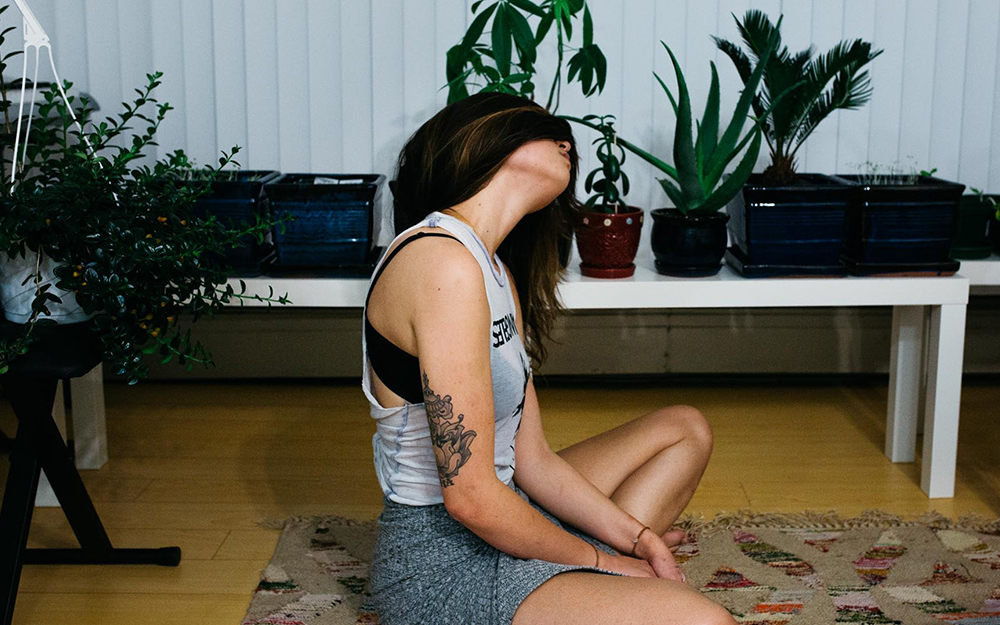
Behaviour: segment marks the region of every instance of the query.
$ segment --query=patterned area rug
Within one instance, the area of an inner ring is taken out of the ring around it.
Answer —
[[[843,623],[882,625],[1000,625],[1000,522],[965,517],[956,522],[934,514],[910,520],[871,510],[858,518],[842,519],[833,514],[765,515],[745,513],[719,516],[708,522],[690,519],[678,524],[689,533],[690,542],[676,553],[689,583],[728,609],[739,623],[766,625],[813,625]],[[378,623],[378,618],[366,602],[369,562],[376,534],[375,522],[361,522],[335,517],[286,520],[275,554],[255,592],[243,625],[350,625]]]

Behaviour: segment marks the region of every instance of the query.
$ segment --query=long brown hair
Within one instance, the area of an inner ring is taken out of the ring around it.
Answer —
[[[394,196],[395,229],[399,232],[420,222],[431,212],[449,208],[472,197],[487,185],[509,156],[523,144],[540,138],[570,142],[571,175],[567,188],[546,208],[525,216],[506,237],[496,252],[512,273],[521,304],[525,334],[525,348],[537,366],[545,359],[546,351],[543,340],[549,336],[553,321],[563,309],[556,296],[556,286],[564,270],[558,249],[569,244],[572,234],[572,216],[581,206],[574,194],[578,169],[578,156],[570,124],[527,98],[501,93],[479,93],[447,106],[420,127],[403,147],[398,160]]]

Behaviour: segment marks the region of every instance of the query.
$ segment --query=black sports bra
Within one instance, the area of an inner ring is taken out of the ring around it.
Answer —
[[[411,404],[423,403],[422,386],[420,382],[419,362],[417,357],[408,353],[391,342],[379,333],[371,324],[366,313],[364,320],[364,329],[368,356],[372,368],[385,386]],[[443,237],[460,240],[450,234],[421,232],[402,241],[389,255],[382,264],[372,281],[365,301],[366,309],[374,286],[388,264],[403,247],[411,242],[424,237]]]

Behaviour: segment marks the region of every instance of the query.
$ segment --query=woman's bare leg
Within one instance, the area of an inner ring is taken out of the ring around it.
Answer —
[[[550,625],[569,622],[575,625],[619,625],[735,625],[735,621],[725,609],[706,598],[697,591],[679,582],[650,578],[621,577],[585,572],[569,572],[555,575],[533,591],[520,605],[514,615],[513,625]]]
[[[679,405],[664,408],[644,415],[630,422],[580,442],[557,453],[622,508],[661,535],[672,525],[690,501],[708,463],[713,444],[711,431],[703,415],[694,407]]]

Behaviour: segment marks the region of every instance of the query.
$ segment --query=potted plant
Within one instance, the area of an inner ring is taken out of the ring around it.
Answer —
[[[966,194],[961,197],[954,241],[952,245],[950,257],[957,260],[970,259],[981,259],[990,257],[995,244],[989,239],[989,232],[994,218],[1000,219],[1000,209],[997,202],[998,196],[985,194],[981,189],[971,188],[972,194]]]
[[[557,62],[545,109],[554,113],[558,107],[561,90],[564,55],[572,38],[573,20],[583,13],[583,42],[567,63],[567,81],[579,79],[585,97],[601,91],[606,82],[607,62],[603,53],[593,40],[593,21],[585,0],[546,0],[540,4],[529,0],[499,0],[488,5],[473,19],[461,41],[448,50],[446,58],[446,72],[449,104],[469,96],[468,81],[473,74],[484,83],[472,83],[483,91],[499,91],[534,99],[537,47],[541,45],[551,29],[555,25]],[[489,42],[479,43],[491,18]],[[528,17],[538,17],[539,21],[533,34],[528,21]],[[484,3],[478,0],[470,6],[474,15]],[[516,63],[512,56],[517,51]]]
[[[999,206],[994,216],[996,219],[990,222],[988,236],[993,243],[996,251],[1000,253],[1000,208]]]
[[[633,276],[635,269],[633,261],[639,245],[643,216],[642,209],[626,205],[622,201],[629,190],[629,180],[622,168],[626,155],[624,149],[618,145],[613,115],[587,115],[582,119],[596,124],[602,135],[593,142],[597,146],[596,155],[602,166],[591,171],[585,180],[585,191],[592,194],[587,200],[577,216],[574,225],[577,244],[581,259],[581,272],[584,276],[599,278],[619,278]]]
[[[0,251],[8,261],[29,258],[35,263],[27,278],[18,280],[31,287],[30,313],[13,336],[0,341],[0,373],[5,372],[9,363],[30,349],[34,327],[53,321],[48,307],[63,303],[59,293],[74,300],[102,348],[105,360],[132,384],[148,374],[144,356],[156,354],[163,363],[174,360],[187,368],[212,365],[211,353],[191,336],[189,325],[205,315],[213,315],[232,300],[248,298],[285,304],[288,298],[245,294],[228,284],[229,268],[212,260],[250,235],[261,239],[275,223],[258,215],[254,223],[228,227],[213,216],[199,217],[192,208],[209,187],[184,175],[189,162],[179,149],[150,165],[137,165],[171,107],[151,97],[162,74],[148,74],[148,83],[133,102],[124,104],[123,112],[102,122],[78,124],[56,85],[46,92],[28,138],[25,163],[14,172],[15,185],[0,185]],[[209,182],[231,163],[237,147],[204,172]],[[51,275],[43,272],[51,264]]]
[[[266,219],[270,215],[269,201],[263,186],[281,174],[276,170],[249,170],[235,169],[218,174],[208,171],[210,191],[197,200],[194,207],[195,213],[203,217],[213,215],[228,225],[235,226],[241,222],[252,223],[258,214]],[[267,232],[260,241],[251,236],[244,237],[242,246],[228,250],[221,260],[231,266],[237,275],[246,277],[259,276],[275,257],[273,232]],[[206,172],[191,169],[190,176],[196,180],[201,180]]]
[[[933,177],[934,171],[905,171],[897,165],[884,166],[868,162],[863,164],[861,174],[840,176],[855,185],[848,213],[848,227],[842,257],[853,275],[892,275],[925,276],[953,275],[961,264],[949,257],[958,214],[958,208],[964,185]]]
[[[754,113],[762,121],[761,126],[770,151],[771,161],[763,173],[751,175],[743,189],[729,204],[731,246],[725,255],[730,264],[747,277],[783,275],[845,275],[849,272],[839,259],[846,227],[846,215],[852,189],[841,179],[816,173],[796,173],[796,153],[822,121],[835,111],[858,109],[870,100],[872,91],[866,66],[883,51],[872,49],[872,44],[861,40],[842,41],[824,54],[815,56],[812,46],[794,55],[781,43],[780,28],[772,23],[763,11],[749,10],[741,21],[733,16],[749,55],[734,43],[714,36],[717,47],[731,59],[743,81],[747,83],[756,67],[764,66],[763,86],[753,102]],[[779,49],[765,62],[761,62],[762,54],[772,37],[779,39]],[[765,110],[779,92],[786,95],[765,114]]]
[[[715,65],[711,63],[712,78],[704,115],[697,125],[697,133],[693,133],[691,102],[683,73],[671,49],[661,41],[671,59],[677,80],[677,98],[657,75],[656,77],[669,99],[677,117],[672,155],[676,166],[672,166],[619,136],[617,142],[669,176],[658,181],[675,208],[663,208],[650,211],[654,219],[651,236],[657,271],[666,275],[690,277],[715,275],[720,270],[727,240],[726,224],[728,216],[719,212],[738,192],[752,171],[761,145],[761,134],[759,121],[741,138],[742,129],[748,118],[752,99],[763,74],[763,64],[755,70],[737,103],[733,116],[720,138],[720,106],[718,74]],[[747,146],[744,155],[732,173],[723,179],[724,168]],[[598,129],[592,122],[564,115],[566,119]],[[762,55],[765,60],[773,53],[776,43],[775,39]]]
[[[374,237],[375,212],[380,203],[386,176],[378,174],[318,174],[294,173],[280,175],[263,185],[273,210],[291,216],[293,220],[275,234],[276,261],[269,269],[269,273],[321,272],[325,275],[370,275],[380,250],[376,247]]]

